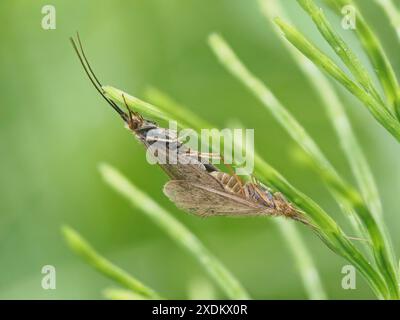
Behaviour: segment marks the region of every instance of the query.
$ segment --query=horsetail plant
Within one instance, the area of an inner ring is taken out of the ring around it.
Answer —
[[[299,65],[305,74],[312,80],[311,82],[318,90],[328,110],[342,144],[343,148],[352,168],[364,198],[375,219],[384,242],[388,248],[387,258],[393,267],[393,291],[397,286],[397,265],[393,256],[390,241],[385,236],[387,232],[382,220],[382,210],[378,195],[377,190],[367,164],[355,138],[340,102],[333,89],[330,85],[312,64],[300,54],[295,52],[291,47],[288,47]],[[369,28],[359,11],[357,14],[358,19],[357,23],[361,28],[357,29],[357,33],[377,73],[381,75],[380,79],[384,88],[386,83],[386,91],[389,98],[395,96],[399,90],[397,80],[395,77],[394,72],[377,38]],[[313,18],[315,22],[328,41],[326,28],[332,31],[323,15],[322,11],[317,9],[312,1],[298,1]],[[282,12],[277,1],[260,1],[263,6],[265,15],[271,20],[277,15],[282,15]],[[337,0],[329,0],[330,4],[335,6],[338,11],[340,5],[353,4],[353,1]],[[357,65],[358,70],[363,70],[361,66]],[[355,60],[354,56],[350,55],[351,60]],[[385,269],[385,264],[381,265]],[[340,114],[340,118],[336,117]]]
[[[276,23],[277,28],[282,31],[285,37],[299,52],[292,47],[288,47],[299,66],[321,97],[356,180],[360,191],[345,180],[336,170],[309,134],[266,85],[250,72],[220,35],[212,34],[209,38],[209,43],[221,64],[250,90],[272,114],[293,139],[306,153],[337,203],[353,224],[357,236],[366,238],[368,251],[372,253],[374,263],[370,263],[368,256],[355,246],[351,239],[320,205],[292,185],[254,150],[255,173],[260,179],[274,190],[283,193],[288,200],[296,206],[296,211],[307,217],[307,224],[333,252],[344,258],[357,268],[378,298],[383,299],[399,299],[399,270],[382,217],[382,204],[371,172],[346,115],[343,105],[332,86],[319,69],[323,70],[358,99],[384,128],[400,142],[399,89],[397,78],[381,44],[361,14],[357,12],[359,27],[356,33],[377,75],[386,97],[382,97],[367,69],[333,27],[319,7],[311,0],[296,0],[312,19],[321,34],[350,72],[351,77],[329,57],[308,40],[302,33],[281,18],[284,14],[276,0],[259,0],[265,15]],[[228,297],[236,300],[250,297],[241,285],[223,265],[205,249],[195,236],[153,200],[138,189],[112,167],[103,164],[99,170],[109,185],[152,219],[167,234],[196,258]],[[148,94],[154,105],[139,99],[111,86],[102,86],[97,80],[96,87],[109,104],[120,113],[118,104],[161,120],[179,120],[180,128],[190,128],[199,131],[203,128],[214,128],[210,123],[177,104],[155,89],[148,90]],[[129,290],[109,289],[104,294],[111,298],[160,298],[158,294],[100,256],[73,230],[64,227],[64,234],[72,249],[79,254],[91,265]],[[304,285],[310,297],[320,299],[326,296],[310,255],[293,226],[282,220],[279,226],[283,233],[289,234],[286,239],[299,266]],[[354,3],[349,0],[325,0],[336,10],[342,5]]]
[[[295,28],[279,18],[275,18],[275,23],[279,26],[287,40],[290,42],[316,65],[327,73],[358,99],[359,99],[381,125],[398,141],[400,141],[400,125],[397,119],[378,101],[349,77],[334,61],[309,41]]]
[[[312,159],[315,167],[327,184],[329,189],[340,205],[346,208],[346,212],[351,214],[362,222],[375,249],[376,262],[382,265],[391,266],[391,254],[389,245],[384,245],[387,241],[380,231],[368,207],[364,205],[361,195],[351,186],[344,180],[340,176],[322,153],[314,141],[297,121],[277,99],[269,89],[258,79],[251,74],[238,59],[231,49],[221,37],[213,34],[210,38],[210,43],[212,47],[222,63],[251,90],[272,113],[292,137]],[[392,280],[392,288],[395,293],[395,267],[392,265],[393,270],[386,277]]]
[[[356,3],[352,0],[325,0],[334,10],[338,14],[340,14],[342,8],[349,4],[356,9],[356,17],[357,25],[355,29],[355,32],[360,41],[362,46],[370,61],[374,71],[381,84],[387,99],[386,105],[391,113],[400,119],[400,93],[399,84],[392,66],[377,36],[369,26]]]
[[[327,110],[328,115],[336,132],[342,148],[346,156],[355,177],[364,199],[373,213],[381,213],[382,210],[378,192],[374,179],[366,159],[353,132],[350,122],[345,112],[345,109],[340,100],[333,87],[322,73],[305,57],[287,43],[280,35],[279,30],[272,21],[277,16],[284,16],[288,21],[288,18],[283,8],[277,0],[259,0],[261,11],[272,25],[279,38],[291,54],[294,60],[315,89]],[[347,210],[352,225],[357,234],[361,236],[366,236],[366,232],[361,223],[353,211],[349,208],[342,208],[342,210]],[[339,198],[337,203],[342,204]],[[315,169],[316,165],[311,167]]]

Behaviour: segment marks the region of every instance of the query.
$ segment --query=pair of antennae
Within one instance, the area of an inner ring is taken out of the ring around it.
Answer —
[[[93,71],[86,57],[80,38],[79,33],[77,33],[77,41],[79,48],[78,47],[75,40],[71,36],[70,40],[75,51],[83,67],[85,72],[93,85],[100,94],[107,102],[121,117],[127,123],[129,119],[127,114],[119,108],[117,104],[106,96],[104,91],[100,82]]]

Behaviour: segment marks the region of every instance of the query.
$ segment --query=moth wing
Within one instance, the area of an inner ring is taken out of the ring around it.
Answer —
[[[179,207],[184,210],[201,216],[222,215],[256,215],[265,212],[266,208],[242,198],[224,191],[216,190],[207,186],[202,185],[184,180],[173,180],[166,183],[163,190],[167,197]]]
[[[216,178],[209,174],[202,163],[194,159],[190,164],[185,164],[181,163],[178,158],[178,164],[167,164],[161,165],[170,177],[175,180],[184,180],[189,181],[194,183],[196,182],[202,185],[206,185],[211,187],[217,190],[223,191],[224,187]],[[182,157],[181,155],[178,157]]]
[[[199,184],[206,185],[217,190],[221,191],[225,190],[223,186],[216,178],[209,174],[205,167],[203,163],[202,163],[193,156],[185,154],[186,153],[177,154],[174,163],[169,159],[169,155],[166,149],[162,148],[158,148],[158,155],[164,157],[161,159],[166,159],[165,164],[159,163],[159,165],[168,175],[171,179],[176,180],[185,180],[193,182],[198,182]]]

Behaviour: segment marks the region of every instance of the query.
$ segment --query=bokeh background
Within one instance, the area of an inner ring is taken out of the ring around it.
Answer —
[[[98,163],[107,162],[118,168],[146,193],[150,194],[196,234],[215,255],[238,277],[255,299],[307,299],[293,259],[282,236],[270,219],[260,218],[243,219],[221,218],[200,219],[181,212],[162,194],[162,186],[168,179],[159,168],[151,166],[145,160],[143,149],[123,127],[119,119],[98,95],[85,76],[67,38],[79,30],[91,62],[102,81],[142,98],[149,84],[164,91],[196,113],[223,127],[230,121],[240,119],[247,127],[256,129],[256,149],[291,182],[327,209],[338,221],[342,221],[339,210],[314,172],[295,159],[296,148],[288,136],[254,97],[218,63],[207,44],[207,36],[214,31],[220,32],[254,73],[267,83],[313,136],[341,173],[354,181],[320,101],[262,15],[256,0],[146,0],[40,1],[2,0],[0,4],[0,89],[1,94],[0,129],[0,298],[49,299],[102,299],[101,291],[113,284],[85,264],[67,248],[59,229],[65,223],[76,229],[105,256],[169,298],[206,297],[224,297],[193,258],[176,245],[138,210],[133,210],[128,203],[104,184],[98,172]],[[399,146],[372,118],[356,100],[339,90],[378,183],[387,221],[397,253],[400,249],[398,197],[400,187]],[[341,268],[346,262],[332,253],[306,227],[298,226],[313,255],[330,298],[338,299],[374,298],[359,274],[356,291],[341,289]],[[400,67],[399,44],[383,12],[371,1],[359,1],[364,12],[379,35],[397,71]],[[327,48],[308,18],[294,0],[283,0],[283,4],[301,30],[323,48]],[[48,3],[57,9],[57,30],[41,29],[41,8]],[[43,290],[41,269],[45,264],[55,265],[57,273],[57,290]],[[356,51],[361,51],[353,33],[338,28]],[[340,20],[329,13],[330,20],[339,26]]]

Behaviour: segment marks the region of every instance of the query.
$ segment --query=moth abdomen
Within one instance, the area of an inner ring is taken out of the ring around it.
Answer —
[[[240,194],[243,188],[243,187],[240,182],[237,178],[228,174],[224,172],[218,171],[214,171],[210,173],[213,177],[214,177],[222,184],[226,191],[236,194]]]

